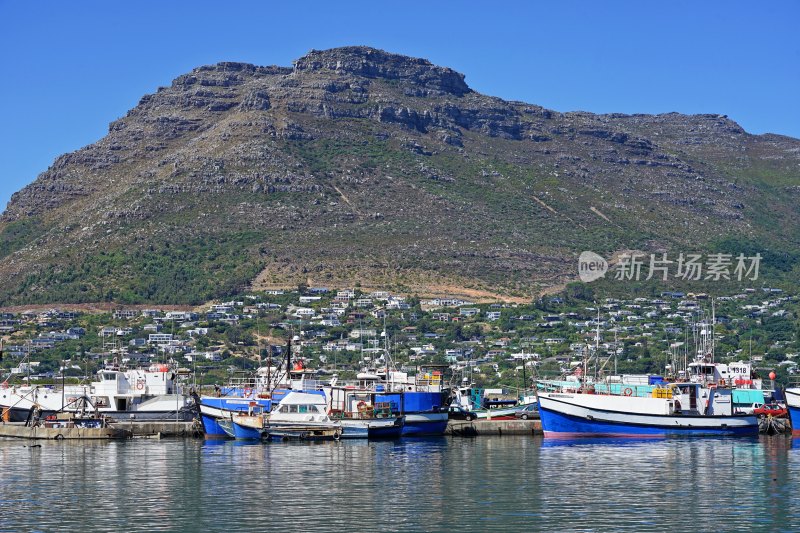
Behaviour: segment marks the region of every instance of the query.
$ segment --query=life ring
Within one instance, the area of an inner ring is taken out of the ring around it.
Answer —
[[[142,381],[138,381],[136,385],[136,389],[139,390],[143,390],[144,388],[144,382]]]
[[[724,379],[720,379],[719,384],[720,387],[724,387],[726,383]]]
[[[246,388],[244,388],[244,395],[245,397],[249,397],[252,393],[252,389],[248,387]]]
[[[367,409],[367,405],[365,401],[364,402],[363,400],[358,402],[357,406],[356,406],[358,411],[364,411]]]
[[[633,392],[633,391],[630,387],[626,387],[623,391],[623,395],[626,396],[631,396]]]

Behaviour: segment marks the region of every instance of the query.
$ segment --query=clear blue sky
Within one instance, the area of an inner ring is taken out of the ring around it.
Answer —
[[[323,2],[167,1],[0,1],[0,210],[4,209],[11,194],[36,178],[58,155],[92,143],[106,134],[108,123],[125,114],[143,96],[197,66],[225,60],[288,66],[309,50],[360,44],[424,58],[466,74],[466,82],[473,88],[486,94],[538,104],[559,111],[725,113],[752,133],[774,132],[800,138],[800,1],[642,1],[460,2],[410,1]]]

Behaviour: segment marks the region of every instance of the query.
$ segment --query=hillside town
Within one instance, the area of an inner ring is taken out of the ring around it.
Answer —
[[[356,288],[337,290],[324,287],[301,287],[253,293],[194,309],[119,308],[104,314],[54,308],[0,313],[0,330],[4,345],[0,371],[6,383],[51,382],[59,378],[81,380],[105,366],[145,367],[158,363],[171,364],[199,386],[226,382],[233,374],[252,371],[283,352],[287,339],[294,338],[306,367],[347,378],[366,368],[393,366],[412,373],[417,366],[432,364],[449,365],[452,382],[462,381],[509,390],[527,388],[534,378],[553,378],[579,372],[587,359],[602,374],[673,374],[696,356],[704,325],[714,321],[714,356],[719,362],[747,361],[764,376],[774,371],[783,383],[798,371],[800,340],[798,297],[773,288],[749,288],[735,294],[715,296],[667,291],[650,298],[583,300],[567,292],[526,304],[476,303],[456,298],[421,298]]]

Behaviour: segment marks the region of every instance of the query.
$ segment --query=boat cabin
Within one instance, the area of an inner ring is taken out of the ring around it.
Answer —
[[[761,389],[761,380],[754,377],[753,371],[750,363],[742,362],[734,362],[729,364],[719,363],[714,363],[706,361],[696,361],[688,365],[688,377],[691,382],[705,384],[723,384],[740,388],[757,389]]]
[[[325,397],[319,394],[304,393],[298,392],[289,392],[272,412],[269,419],[270,423],[279,422],[331,422],[327,414],[327,406]]]
[[[732,393],[731,389],[719,388],[713,385],[705,387],[698,383],[678,383],[671,384],[673,408],[675,413],[707,415],[733,415]]]

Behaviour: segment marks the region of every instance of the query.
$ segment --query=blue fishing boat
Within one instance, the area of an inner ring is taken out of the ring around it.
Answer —
[[[225,438],[231,436],[217,423],[221,419],[230,419],[232,415],[240,415],[255,410],[261,413],[269,413],[273,407],[278,405],[292,390],[300,390],[319,395],[325,395],[314,378],[316,373],[301,366],[290,366],[291,362],[288,358],[285,365],[289,372],[270,365],[259,368],[253,376],[249,376],[227,386],[218,389],[216,395],[200,397],[198,403],[205,434],[207,438]],[[286,351],[291,354],[291,342]]]
[[[199,404],[201,419],[206,438],[226,438],[230,436],[219,424],[220,419],[230,420],[232,414],[241,414],[250,412],[254,406],[268,413],[272,407],[272,399],[253,395],[249,397],[229,397],[201,396]]]
[[[415,375],[411,376],[404,372],[391,371],[375,374],[377,380],[371,386],[376,391],[375,402],[385,403],[391,406],[392,411],[404,416],[403,436],[429,436],[444,435],[448,422],[449,389],[443,385],[442,369],[447,365],[432,365],[424,367],[418,367]],[[358,378],[366,380],[369,374],[360,374]]]
[[[376,401],[390,404],[393,411],[402,414],[404,418],[404,424],[401,432],[402,436],[427,436],[444,435],[448,422],[448,415],[447,406],[441,392],[412,391],[401,391],[396,393],[376,394]]]
[[[363,437],[373,439],[384,439],[400,437],[404,425],[405,417],[393,410],[390,403],[376,401],[377,393],[373,390],[357,388],[353,386],[333,386],[323,387],[326,396],[328,411],[331,418],[341,423],[343,430],[342,438],[354,438]]]
[[[539,393],[539,401],[542,426],[545,437],[556,438],[595,437],[660,437],[683,436],[754,436],[758,434],[758,419],[753,415],[733,414],[731,389],[711,386],[707,388],[695,383],[677,383],[664,388],[655,389],[651,397],[619,395],[592,394],[585,391]]]
[[[786,403],[788,409],[792,430],[792,436],[800,436],[800,387],[791,387],[784,390]]]
[[[222,424],[229,421],[223,420],[219,421],[220,426],[231,436],[236,439],[245,440],[260,440],[264,433],[264,429],[268,419],[268,413],[264,412],[263,408],[253,401],[250,406],[247,413],[232,413],[230,419],[230,429]]]
[[[431,436],[444,435],[448,422],[448,408],[450,401],[450,389],[443,384],[443,372],[450,366],[432,364],[417,367],[413,375],[397,370],[392,359],[385,323],[381,336],[385,339],[384,353],[372,361],[374,368],[367,368],[357,375],[360,388],[375,391],[374,402],[389,405],[392,412],[403,417],[402,436]]]

